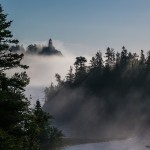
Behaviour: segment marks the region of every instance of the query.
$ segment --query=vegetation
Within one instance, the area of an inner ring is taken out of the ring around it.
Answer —
[[[56,55],[57,56],[62,56],[62,53],[56,49],[53,45],[52,41],[50,38],[48,45],[49,46],[44,46],[35,44],[31,44],[27,46],[27,49],[24,48],[22,44],[21,46],[19,45],[15,45],[15,46],[13,45],[9,47],[9,50],[12,52],[19,53],[23,53],[29,55],[48,56]]]
[[[55,87],[53,84],[48,88],[45,89],[46,102],[43,109],[47,110],[53,108],[53,104],[61,110],[63,110],[60,114],[57,110],[53,110],[53,113],[57,119],[59,123],[63,120],[63,125],[68,125],[79,134],[85,135],[87,137],[85,133],[91,136],[92,135],[102,136],[106,134],[110,136],[120,134],[124,136],[123,134],[133,133],[136,130],[141,130],[149,126],[150,120],[149,116],[150,112],[149,105],[150,107],[150,91],[149,93],[150,85],[150,51],[147,52],[147,55],[144,55],[144,51],[142,49],[139,56],[135,53],[128,52],[126,48],[122,46],[122,51],[115,53],[114,49],[107,48],[104,57],[101,52],[97,52],[95,56],[90,60],[90,66],[85,65],[87,61],[85,57],[77,57],[74,64],[74,68],[70,66],[70,69],[66,76],[66,78],[62,80],[60,75],[56,73],[56,80],[58,83]],[[60,108],[59,103],[63,104]],[[118,128],[119,132],[116,132]],[[74,123],[76,126],[75,128]]]
[[[49,146],[50,149],[56,149],[61,140],[62,134],[57,128],[53,127],[51,123],[52,117],[41,109],[40,101],[37,101],[35,108],[32,109],[28,107],[30,105],[28,100],[25,96],[24,93],[26,85],[29,83],[29,78],[25,71],[20,73],[16,73],[12,76],[8,76],[6,72],[12,69],[18,68],[22,68],[23,70],[28,68],[28,66],[21,64],[21,59],[22,61],[24,54],[12,53],[9,48],[11,44],[14,48],[18,42],[18,40],[13,39],[13,36],[9,30],[10,24],[11,26],[12,21],[7,21],[7,15],[4,14],[1,5],[0,8],[0,150],[38,150],[43,149],[44,145]]]

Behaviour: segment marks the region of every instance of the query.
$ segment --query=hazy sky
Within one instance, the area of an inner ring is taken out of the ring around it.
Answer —
[[[82,53],[86,53],[100,49],[105,49],[109,46],[114,48],[118,50],[124,45],[130,50],[138,50],[142,49],[149,50],[150,46],[150,5],[150,0],[23,0],[1,0],[2,5],[5,12],[9,14],[9,19],[15,20],[14,21],[11,28],[14,34],[21,42],[32,41],[47,41],[50,37],[55,40],[58,40],[69,46],[68,46],[71,51],[75,51],[78,49],[82,55]]]

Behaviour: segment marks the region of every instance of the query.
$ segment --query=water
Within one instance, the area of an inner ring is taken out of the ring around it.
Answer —
[[[145,138],[139,137],[141,138],[134,137],[136,138],[130,138],[126,140],[112,141],[108,142],[94,143],[84,144],[72,146],[70,146],[60,149],[63,150],[146,150],[150,149],[149,147],[150,143],[150,138]]]

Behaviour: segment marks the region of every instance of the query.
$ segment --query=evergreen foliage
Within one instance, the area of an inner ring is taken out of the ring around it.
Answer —
[[[49,121],[49,120],[53,119],[49,115],[42,110],[38,100],[35,109],[29,108],[29,102],[24,93],[26,85],[29,83],[29,78],[25,71],[19,73],[15,72],[13,76],[8,76],[6,71],[8,71],[17,68],[21,68],[24,70],[29,67],[20,63],[24,56],[25,55],[13,52],[10,48],[10,45],[12,45],[11,48],[19,47],[17,46],[18,40],[13,39],[13,36],[9,28],[12,22],[13,21],[7,21],[7,17],[4,13],[0,5],[0,149],[3,150],[41,150],[47,141],[47,147],[55,150],[58,145],[59,141],[61,141],[62,133],[57,128],[53,127]]]
[[[82,133],[83,135],[91,131],[94,133],[93,125],[91,124],[96,124],[97,130],[102,131],[105,126],[110,123],[117,128],[122,128],[134,131],[136,129],[145,126],[149,126],[150,121],[149,117],[150,113],[149,105],[150,107],[150,95],[149,91],[150,85],[150,54],[149,50],[146,56],[142,49],[139,57],[136,53],[129,52],[125,47],[122,47],[120,54],[119,52],[115,53],[114,49],[108,48],[106,50],[105,56],[102,56],[102,52],[97,52],[95,56],[90,60],[90,64],[86,66],[86,58],[81,56],[76,58],[74,65],[74,68],[70,68],[70,69],[66,76],[66,79],[63,80],[63,84],[60,89],[59,83],[55,88],[53,85],[53,90],[47,88],[47,92],[46,97],[47,101],[44,106],[44,109],[47,110],[52,108],[54,104],[64,111],[60,113],[56,110],[53,110],[53,114],[57,114],[55,115],[59,124],[62,120],[64,124],[72,126],[72,129],[77,130],[79,134]],[[94,116],[88,119],[85,117],[88,110],[93,108],[97,107],[92,113],[99,117],[94,121]],[[89,103],[93,104],[87,108],[84,106],[89,104]],[[80,126],[80,128],[73,127],[75,123],[77,127]],[[62,107],[58,103],[63,103]],[[81,120],[84,120],[81,124]]]

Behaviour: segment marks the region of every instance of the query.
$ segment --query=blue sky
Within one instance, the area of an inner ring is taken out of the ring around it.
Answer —
[[[124,45],[130,50],[134,50],[133,51],[142,49],[149,50],[150,48],[150,1],[148,0],[23,0],[11,0],[13,1],[5,0],[1,0],[2,5],[5,12],[9,14],[8,18],[14,21],[11,28],[15,37],[19,39],[21,42],[28,41],[46,41],[51,37],[52,39],[61,41],[65,43],[71,43],[71,45],[83,45],[79,49],[82,47],[83,51],[82,52],[83,54],[88,46],[92,50],[105,49],[109,46],[114,48],[118,50]],[[74,51],[78,47],[69,47]]]

